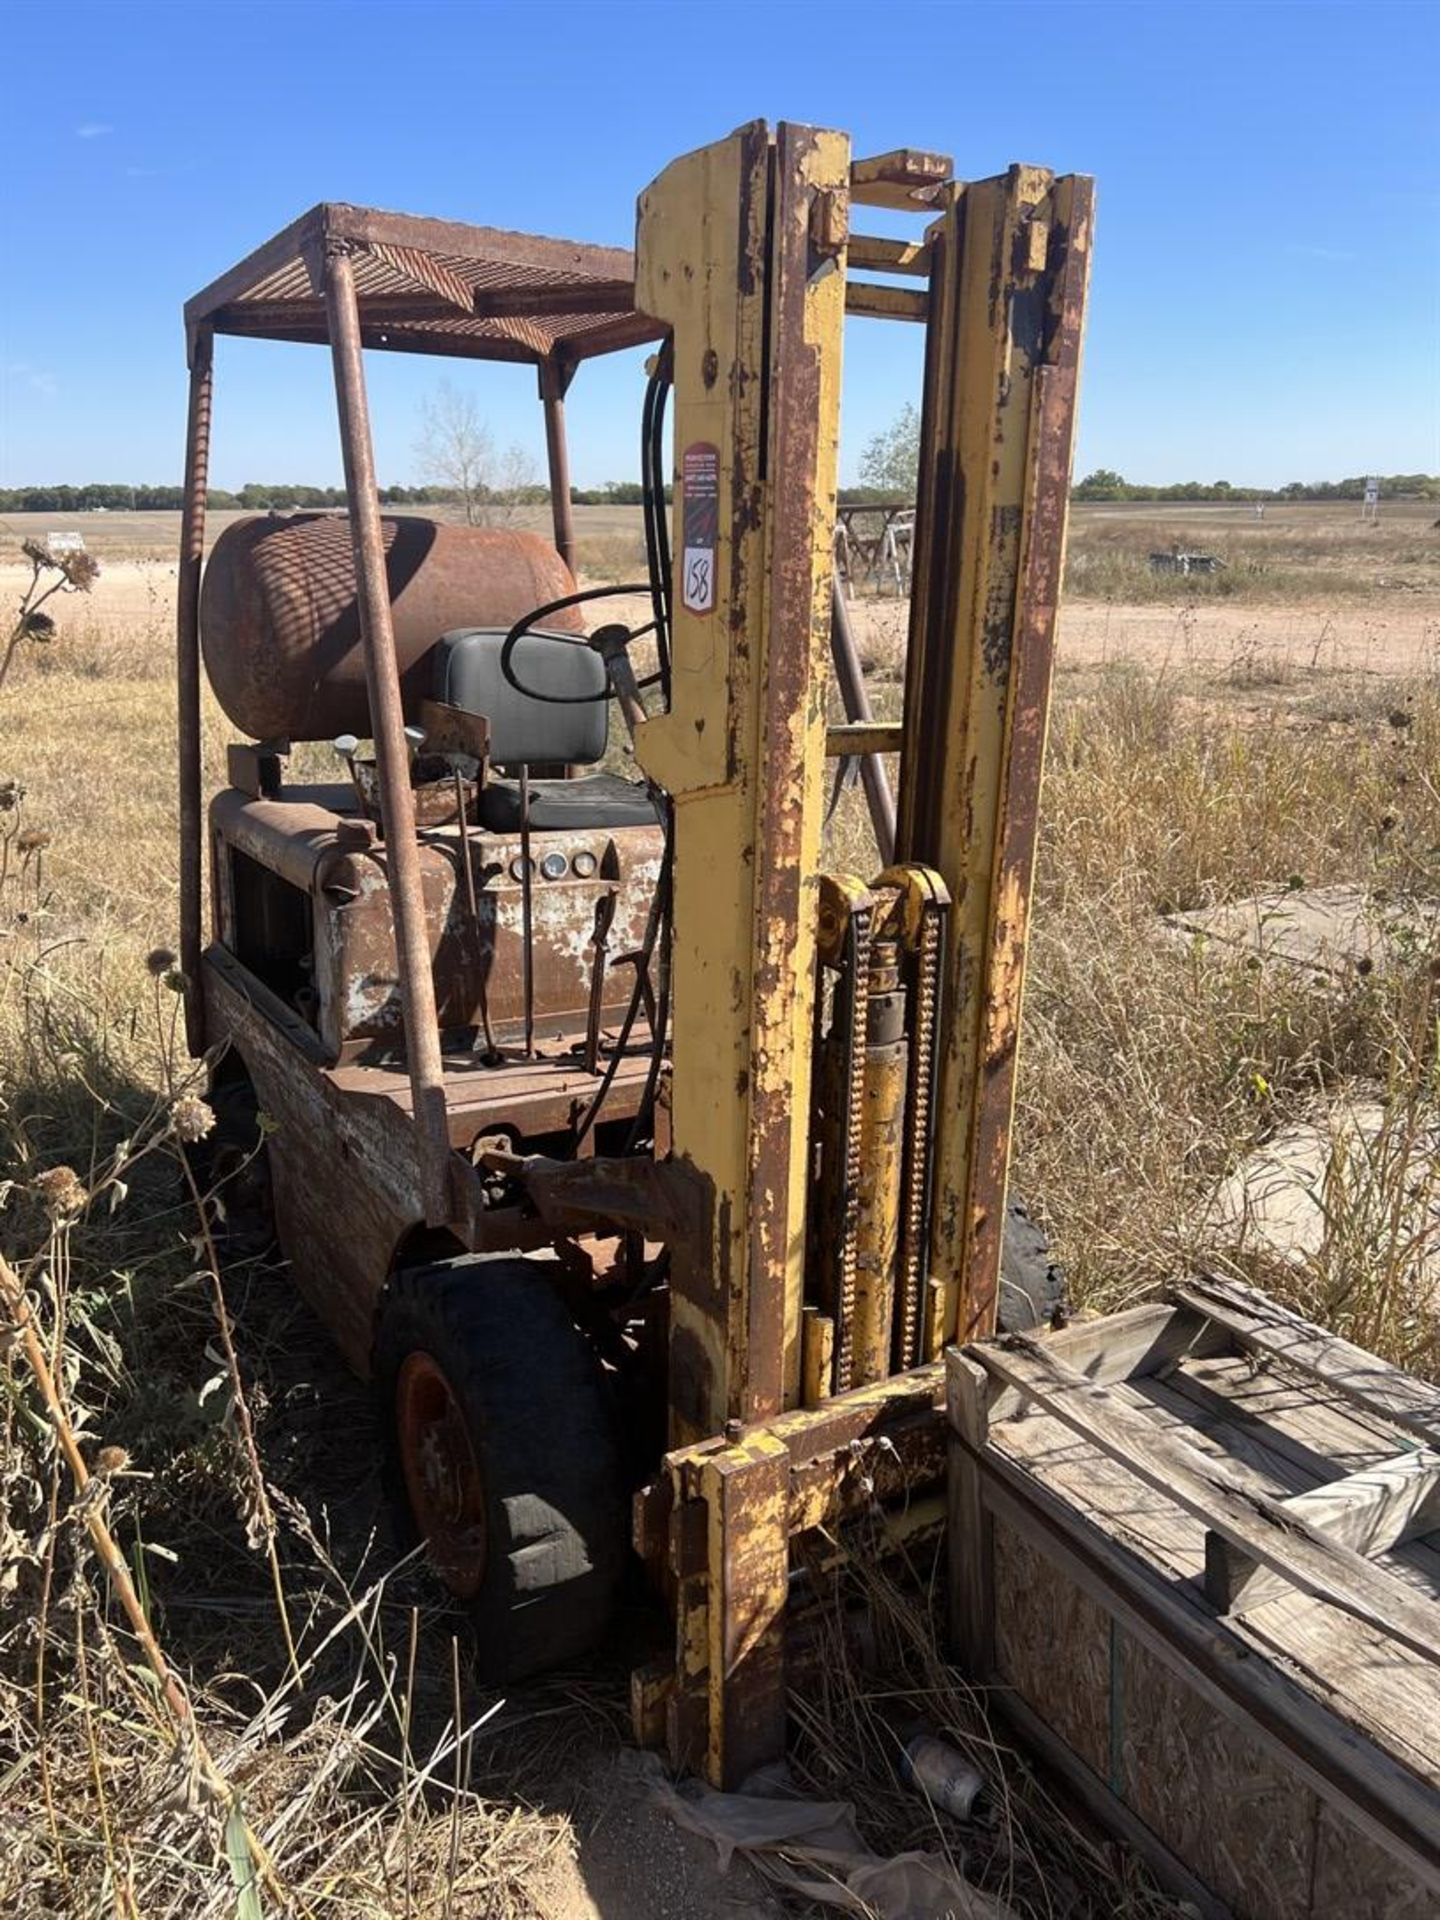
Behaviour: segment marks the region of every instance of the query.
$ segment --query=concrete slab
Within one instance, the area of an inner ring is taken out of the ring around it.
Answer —
[[[1427,957],[1440,943],[1440,905],[1383,902],[1357,886],[1337,885],[1310,889],[1276,889],[1243,900],[1170,916],[1166,924],[1179,934],[1201,934],[1236,947],[1251,950],[1262,959],[1277,960],[1339,974],[1370,969],[1413,953]]]
[[[1377,1266],[1396,1263],[1415,1302],[1434,1310],[1440,1303],[1440,1118],[1422,1123],[1385,1105],[1374,1089],[1353,1089],[1315,1108],[1311,1115],[1280,1130],[1239,1164],[1215,1191],[1205,1217],[1203,1237],[1216,1251],[1234,1254],[1261,1252],[1293,1266],[1338,1274],[1345,1257],[1373,1258]]]

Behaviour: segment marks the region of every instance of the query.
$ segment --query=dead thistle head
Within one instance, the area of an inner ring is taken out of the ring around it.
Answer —
[[[47,1170],[36,1176],[32,1184],[52,1221],[59,1223],[72,1218],[84,1208],[87,1196],[84,1186],[72,1168],[62,1165]]]
[[[172,1106],[170,1116],[172,1131],[182,1143],[193,1144],[205,1138],[213,1130],[217,1119],[211,1107],[196,1095],[186,1094],[176,1099]]]
[[[70,590],[89,592],[100,570],[98,563],[91,554],[82,549],[59,556],[55,562],[63,573]]]

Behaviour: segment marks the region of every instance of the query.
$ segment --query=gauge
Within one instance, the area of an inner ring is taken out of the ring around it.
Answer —
[[[522,856],[516,856],[510,863],[509,869],[510,875],[515,882],[521,882],[525,878],[526,862]],[[532,871],[534,864],[532,860],[529,864]]]
[[[544,855],[540,863],[540,872],[546,880],[558,880],[564,877],[568,870],[569,863],[565,854],[558,851],[553,851]]]
[[[598,864],[596,855],[588,849],[583,849],[575,853],[570,863],[573,874],[578,878],[587,879],[593,876],[597,869]]]

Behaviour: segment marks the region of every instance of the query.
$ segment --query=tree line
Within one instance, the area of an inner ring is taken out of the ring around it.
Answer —
[[[183,490],[180,486],[92,483],[81,485],[22,486],[0,489],[0,512],[71,513],[91,511],[177,511],[183,506]],[[208,488],[207,501],[210,509],[255,511],[299,509],[343,508],[347,502],[344,488],[285,483],[247,483],[238,490]],[[456,489],[435,485],[381,487],[379,497],[381,504],[399,506],[454,505],[462,498]],[[571,488],[572,503],[579,505],[639,505],[643,496],[639,483],[611,482],[597,488]],[[547,486],[536,484],[506,489],[480,488],[477,495],[483,502],[508,505],[548,505],[551,495]]]
[[[1224,481],[1153,484],[1130,482],[1113,470],[1097,469],[1077,482],[1072,493],[1075,500],[1101,502],[1233,501],[1362,501],[1366,476],[1354,476],[1335,481],[1291,482],[1280,488],[1249,487]],[[180,486],[93,484],[0,488],[0,512],[69,513],[92,511],[179,511],[184,501]],[[248,483],[236,491],[209,488],[207,498],[210,509],[254,511],[343,508],[346,502],[344,488],[281,483]],[[1379,476],[1380,500],[1440,500],[1440,476],[1419,473]],[[435,485],[385,487],[378,491],[381,504],[412,507],[457,505],[463,497],[456,489]],[[612,481],[594,488],[571,487],[572,504],[588,506],[639,506],[643,498],[639,483]],[[839,489],[839,501],[846,505],[885,504],[913,499],[913,487],[897,475],[893,484],[874,483]],[[479,488],[476,495],[482,503],[508,507],[549,505],[549,487],[536,484],[503,489]]]
[[[1363,501],[1367,476],[1353,476],[1335,481],[1293,481],[1279,488],[1250,487],[1219,480],[1209,483],[1194,481],[1157,485],[1129,482],[1114,470],[1096,469],[1074,485],[1072,498],[1082,501],[1216,501],[1255,502],[1288,500],[1297,501]],[[1440,500],[1440,476],[1418,473],[1379,476],[1379,496],[1382,501],[1402,499]]]

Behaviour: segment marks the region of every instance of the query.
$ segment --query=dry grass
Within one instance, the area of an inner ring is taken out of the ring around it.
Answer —
[[[1387,504],[1377,522],[1362,522],[1358,506],[1269,505],[1259,522],[1249,506],[1079,506],[1074,510],[1065,584],[1071,595],[1127,604],[1245,601],[1280,604],[1436,593],[1440,588],[1440,532],[1434,503]],[[1174,546],[1218,556],[1223,568],[1212,575],[1170,575],[1151,571],[1149,555],[1169,552]]]
[[[282,1273],[240,1261],[223,1276],[263,1477],[258,1488],[242,1443],[205,1257],[168,1133],[176,1002],[145,973],[144,953],[175,929],[173,738],[165,573],[152,596],[141,575],[123,620],[71,608],[51,649],[26,652],[0,702],[0,775],[27,786],[23,812],[0,815],[12,842],[0,906],[0,1242],[22,1272],[87,1450],[123,1447],[130,1463],[102,1491],[111,1523],[206,1740],[296,1912],[349,1917],[527,1914],[573,1839],[562,1818],[507,1795],[572,1738],[576,1713],[611,1736],[622,1706],[618,1675],[505,1726],[506,1782],[481,1748],[499,1721],[451,1749],[494,1704],[469,1674],[463,1628],[372,1540],[374,1435],[368,1396],[340,1371]],[[1061,673],[1052,737],[1019,1110],[1017,1180],[1050,1229],[1083,1303],[1107,1307],[1135,1297],[1203,1253],[1205,1202],[1226,1169],[1336,1086],[1379,1086],[1387,1106],[1383,1137],[1326,1190],[1334,1225],[1323,1257],[1300,1269],[1240,1248],[1236,1262],[1375,1349],[1440,1378],[1436,1320],[1416,1286],[1430,1214],[1417,1233],[1412,1148],[1435,1127],[1435,959],[1401,941],[1387,966],[1347,978],[1248,962],[1239,952],[1162,935],[1159,915],[1287,883],[1355,882],[1394,898],[1440,895],[1440,696],[1428,676],[1333,671],[1322,648],[1273,654],[1260,644],[1217,661],[1142,671],[1123,663]],[[226,1805],[195,1791],[191,1755],[154,1694],[89,1546],[21,1360],[0,1355],[0,1824],[0,1912],[249,1917],[226,1848]],[[937,1835],[892,1768],[896,1713],[921,1713],[979,1752],[990,1738],[977,1704],[934,1654],[932,1618],[855,1569],[881,1625],[886,1681],[825,1661],[826,1689],[802,1705],[800,1763],[818,1790],[855,1792],[868,1836],[880,1847]],[[1068,1864],[1025,1836],[1055,1830],[1034,1782],[1005,1763],[1015,1805],[969,1866],[1025,1913],[1155,1911],[1141,1884],[1116,1893],[1116,1862],[1063,1835]],[[903,671],[903,622],[889,607],[864,638],[877,710],[895,712]],[[92,1198],[74,1217],[51,1221],[35,1181],[65,1164]],[[831,839],[838,860],[869,870],[857,796],[846,796]],[[264,1537],[251,1543],[264,1496],[301,1675],[290,1673]],[[624,574],[634,528],[602,529],[587,564]],[[210,711],[205,755],[218,778],[226,729]],[[13,843],[20,820],[51,837],[26,858]]]
[[[482,1797],[470,1783],[476,1737],[500,1704],[475,1685],[462,1621],[445,1613],[406,1567],[389,1571],[370,1534],[376,1499],[373,1430],[367,1395],[339,1372],[283,1275],[255,1259],[231,1262],[221,1287],[200,1211],[187,1191],[175,1128],[191,1091],[178,1059],[175,992],[125,955],[129,932],[92,909],[63,945],[49,931],[54,898],[41,854],[25,855],[26,809],[1,818],[0,1034],[3,1236],[59,1388],[48,1419],[21,1351],[9,1340],[0,1367],[0,1765],[0,1912],[173,1920],[285,1913],[434,1920],[470,1913],[531,1915],[548,1860],[572,1844],[562,1819]],[[158,1689],[88,1528],[99,1519],[115,1542],[189,1707],[179,1718]],[[80,1497],[56,1443],[57,1420],[77,1432],[96,1478]]]
[[[968,1685],[941,1652],[939,1623],[945,1613],[939,1548],[882,1557],[861,1528],[845,1541],[842,1571],[817,1622],[816,1656],[804,1688],[791,1696],[796,1736],[790,1767],[798,1785],[818,1801],[850,1800],[860,1811],[865,1838],[876,1851],[889,1857],[917,1851],[937,1855],[965,1879],[1017,1915],[1046,1920],[1174,1920],[1176,1904],[1158,1892],[1140,1863],[1070,1817],[993,1719],[986,1695]],[[938,1813],[905,1775],[904,1744],[919,1731],[949,1742],[985,1783],[972,1820],[959,1827]]]
[[[1342,976],[1266,962],[1217,943],[1159,937],[1158,914],[1290,885],[1351,882],[1393,901],[1440,895],[1440,699],[1431,684],[1374,687],[1332,728],[1227,724],[1212,702],[1119,669],[1061,707],[1052,739],[1020,1099],[1017,1164],[1026,1189],[1049,1222],[1082,1301],[1112,1307],[1203,1256],[1205,1199],[1225,1170],[1333,1087],[1360,1082],[1380,1088],[1394,1142],[1382,1141],[1342,1209],[1323,1262],[1304,1272],[1271,1264],[1260,1276],[1314,1314],[1396,1361],[1432,1375],[1440,1373],[1440,1324],[1427,1308],[1419,1278],[1434,1244],[1416,1245],[1380,1227],[1395,1214],[1402,1142],[1433,1124],[1437,955],[1413,939],[1397,941],[1386,966]]]

